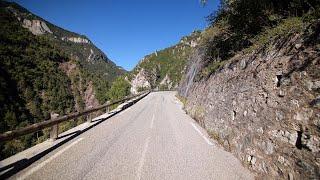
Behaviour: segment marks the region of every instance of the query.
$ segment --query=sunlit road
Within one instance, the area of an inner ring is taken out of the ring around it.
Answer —
[[[225,179],[252,179],[253,177],[240,163],[235,157],[217,147],[212,141],[208,139],[205,133],[181,108],[181,103],[175,98],[175,92],[159,92],[152,93],[128,109],[114,116],[82,134],[60,147],[45,156],[11,178],[34,179],[129,179]]]

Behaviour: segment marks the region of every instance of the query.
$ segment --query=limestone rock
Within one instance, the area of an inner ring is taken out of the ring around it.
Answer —
[[[52,32],[49,28],[44,21],[37,20],[33,20],[25,19],[24,18],[22,26],[25,28],[26,28],[32,33],[35,35],[41,35],[47,33],[53,34],[52,33]]]
[[[169,76],[168,75],[167,73],[164,79],[163,77],[163,79],[160,83],[160,86],[165,86],[169,89],[173,88],[172,87],[172,83]]]
[[[86,39],[87,38],[77,37],[62,37],[61,40],[68,41],[76,43],[80,43],[89,44],[91,43],[90,40]]]
[[[133,79],[131,82],[131,90],[130,88],[131,93],[135,94],[138,93],[139,88],[151,88],[151,85],[148,79],[146,71],[142,68],[139,72]]]

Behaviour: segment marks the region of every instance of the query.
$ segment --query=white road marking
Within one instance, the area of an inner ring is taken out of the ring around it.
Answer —
[[[151,130],[153,128],[154,120],[155,117],[154,114],[153,114],[150,126]]]
[[[190,122],[190,123],[193,127],[202,137],[207,143],[208,144],[212,146],[214,144],[200,131],[194,123]]]
[[[142,154],[140,159],[138,168],[137,173],[137,179],[140,180],[141,178],[142,170],[145,160],[146,153],[149,145],[150,138],[151,137],[147,138]]]
[[[52,156],[35,167],[31,169],[21,176],[17,178],[19,179],[26,179],[26,178],[42,168],[47,164],[53,160],[67,150],[70,149],[70,148],[78,143],[84,139],[82,138],[80,138],[78,139],[67,146],[63,149],[58,152]]]

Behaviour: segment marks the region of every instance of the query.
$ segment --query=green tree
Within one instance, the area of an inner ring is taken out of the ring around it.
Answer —
[[[130,88],[131,86],[129,82],[122,77],[118,77],[113,83],[108,93],[108,97],[110,100],[114,100],[119,99],[126,96],[130,94]]]

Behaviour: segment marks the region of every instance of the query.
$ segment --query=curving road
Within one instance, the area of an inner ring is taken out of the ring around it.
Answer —
[[[181,109],[181,104],[177,99],[174,92],[159,92],[152,93],[128,109],[114,116],[82,134],[60,147],[45,156],[11,178],[27,179],[131,179],[228,179],[252,179],[254,178],[247,169],[245,169],[237,159],[229,153],[224,151],[216,146],[215,143],[208,139],[205,132]]]

